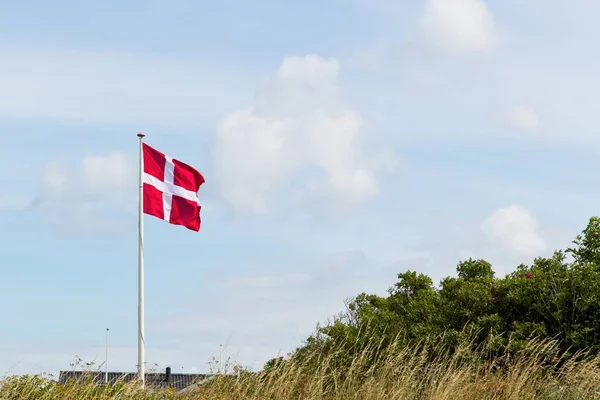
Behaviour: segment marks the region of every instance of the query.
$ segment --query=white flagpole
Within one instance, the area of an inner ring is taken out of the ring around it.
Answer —
[[[143,176],[144,172],[143,153],[143,138],[146,136],[142,133],[138,133],[139,143],[139,220],[138,224],[139,230],[138,253],[138,376],[141,382],[142,389],[145,385],[145,360],[144,337],[144,259],[143,226]]]
[[[109,337],[109,328],[107,328],[106,331],[106,346],[105,369],[105,382],[107,385],[108,381],[108,355]]]

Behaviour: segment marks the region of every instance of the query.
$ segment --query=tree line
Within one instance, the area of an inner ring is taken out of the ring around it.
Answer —
[[[600,217],[592,217],[585,228],[567,249],[555,251],[550,258],[538,257],[529,265],[521,264],[504,277],[496,277],[491,264],[483,259],[469,259],[458,263],[455,276],[446,277],[436,286],[428,275],[409,270],[398,274],[398,279],[385,296],[363,293],[347,302],[347,310],[325,326],[320,327],[289,357],[297,359],[310,355],[336,352],[343,356],[350,357],[374,346],[382,350],[391,345],[406,345],[418,343],[435,343],[435,349],[451,352],[467,339],[474,346],[483,347],[494,356],[518,351],[535,338],[551,338],[557,340],[565,357],[582,351],[596,355],[600,349]],[[275,359],[266,364],[267,369],[282,360]]]

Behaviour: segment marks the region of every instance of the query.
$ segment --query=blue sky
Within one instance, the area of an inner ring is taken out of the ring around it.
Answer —
[[[207,179],[200,191],[203,224],[199,234],[146,216],[146,339],[148,367],[171,365],[175,371],[207,371],[209,358],[224,353],[243,365],[259,368],[265,360],[298,347],[315,326],[342,311],[344,299],[364,291],[384,294],[399,272],[411,269],[430,274],[436,281],[454,273],[457,262],[470,256],[488,259],[502,276],[518,264],[567,246],[597,210],[598,124],[597,120],[600,56],[594,42],[598,5],[591,1],[493,0],[428,0],[409,2],[366,0],[215,2],[154,0],[123,2],[27,1],[0,4],[0,149],[0,176],[4,184],[0,196],[1,301],[0,373],[58,373],[78,357],[103,363],[105,328],[111,328],[110,370],[136,370],[137,285],[136,206],[137,131],[146,132],[148,144],[199,169]]]

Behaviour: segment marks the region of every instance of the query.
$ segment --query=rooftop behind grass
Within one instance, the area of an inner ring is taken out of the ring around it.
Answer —
[[[565,400],[600,399],[600,357],[584,357],[580,354],[562,359],[555,340],[532,340],[523,350],[514,355],[492,356],[485,350],[474,350],[470,343],[462,344],[456,352],[430,360],[431,349],[424,346],[400,347],[393,345],[380,352],[375,348],[365,350],[351,358],[349,362],[340,363],[340,354],[333,352],[323,357],[316,353],[299,361],[290,360],[281,363],[269,370],[256,373],[242,373],[237,376],[220,376],[205,384],[179,394],[175,390],[163,389],[141,391],[133,384],[118,384],[112,387],[95,386],[91,381],[83,384],[73,382],[63,385],[39,376],[17,376],[4,379],[0,385],[0,400],[43,399],[185,399],[221,400],[250,399],[291,400],[299,399],[356,400],[428,399],[435,400],[449,399],[470,400],[501,399],[549,399]]]

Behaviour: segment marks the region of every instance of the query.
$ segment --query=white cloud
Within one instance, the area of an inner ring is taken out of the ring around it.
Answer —
[[[514,270],[516,266],[522,263],[529,264],[537,257],[549,256],[549,250],[560,248],[568,242],[570,235],[565,236],[565,232],[540,226],[530,211],[519,205],[510,205],[498,209],[486,217],[480,220],[438,218],[435,224],[427,229],[428,233],[416,248],[419,252],[427,257],[430,261],[421,266],[420,272],[426,272],[437,284],[443,277],[455,275],[455,268],[457,264],[470,258],[487,260],[491,263],[498,278]]]
[[[428,43],[433,46],[451,52],[487,52],[493,48],[496,40],[494,17],[483,0],[428,0],[424,14],[420,22],[422,31],[420,32]]]
[[[132,159],[126,154],[116,152],[105,155],[87,155],[76,165],[70,165],[57,161],[51,162],[43,166],[40,176],[42,187],[42,193],[34,203],[45,210],[53,221],[68,229],[92,231],[97,230],[120,230],[119,216],[112,213],[105,213],[106,210],[117,211],[124,209],[133,196],[136,187],[135,182],[135,173]]]
[[[510,205],[497,210],[484,221],[481,226],[483,233],[496,242],[501,247],[505,250],[519,255],[534,256],[539,256],[546,248],[546,243],[539,230],[538,224],[533,215],[526,208],[516,205]]]
[[[330,205],[340,206],[356,204],[376,197],[380,191],[374,175],[379,160],[366,158],[361,151],[364,138],[361,131],[362,123],[360,115],[343,104],[338,87],[339,62],[333,58],[326,59],[317,55],[308,55],[304,57],[287,57],[280,66],[268,79],[259,92],[253,106],[232,113],[220,122],[212,153],[214,172],[222,195],[235,210],[262,214],[268,211],[270,197],[279,194],[279,190],[292,180],[301,180],[295,184],[297,200],[325,200]]]
[[[526,106],[519,106],[512,109],[509,114],[509,121],[516,127],[528,130],[537,130],[540,125],[540,118],[537,112],[534,108]]]
[[[180,62],[156,58],[113,53],[97,53],[0,47],[0,116],[19,117],[36,117],[83,120],[90,122],[113,123],[196,124],[209,123],[232,107],[245,101],[244,87],[249,78],[239,71],[232,71],[223,66],[216,67],[207,62]]]

